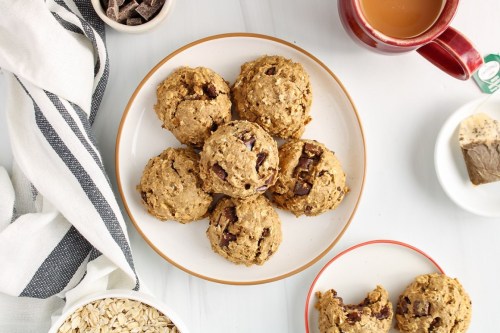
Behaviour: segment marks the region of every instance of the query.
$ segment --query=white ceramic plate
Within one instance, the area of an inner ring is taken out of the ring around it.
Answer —
[[[475,100],[461,107],[450,116],[444,124],[438,136],[435,148],[434,160],[437,176],[445,192],[457,205],[474,214],[489,217],[500,217],[500,182],[497,182],[476,186],[471,183],[468,176],[466,167],[458,140],[458,133],[460,122],[472,114],[479,112],[483,112],[500,121],[500,94],[495,94],[488,97]]]
[[[57,333],[60,327],[71,314],[81,307],[94,301],[107,298],[124,298],[139,301],[144,304],[146,304],[157,309],[166,316],[173,322],[180,332],[184,333],[188,333],[189,331],[186,325],[171,308],[148,294],[130,290],[114,289],[116,290],[109,290],[92,294],[84,297],[78,300],[73,304],[69,305],[62,314],[55,319],[48,333]]]
[[[237,284],[253,284],[269,282],[295,274],[317,261],[333,247],[343,234],[353,217],[360,199],[365,177],[365,144],[361,124],[353,103],[341,83],[331,71],[315,57],[292,44],[271,37],[251,34],[226,34],[206,38],[185,46],[168,56],[149,72],[133,94],[124,113],[117,137],[116,164],[118,186],[128,214],[143,238],[166,260],[187,272],[202,278],[222,283]],[[283,241],[278,251],[262,266],[247,267],[231,263],[212,251],[205,233],[208,226],[208,219],[183,225],[173,221],[162,222],[147,214],[136,188],[147,161],[168,147],[182,146],[170,132],[161,128],[161,123],[152,109],[156,99],[156,87],[175,69],[182,65],[207,67],[216,71],[232,84],[239,73],[241,64],[265,54],[278,54],[301,63],[310,75],[313,93],[313,102],[311,111],[312,121],[307,127],[303,137],[317,140],[324,143],[336,153],[345,170],[350,191],[337,210],[314,217],[295,218],[292,214],[279,210],[283,232]]]
[[[306,333],[319,333],[318,323],[319,313],[315,306],[317,300],[315,293],[319,291],[324,292],[329,289],[335,289],[346,304],[358,304],[366,297],[367,293],[373,290],[377,285],[382,285],[388,292],[391,301],[394,307],[399,296],[404,290],[418,275],[437,272],[444,273],[437,263],[426,254],[412,246],[401,242],[389,240],[375,240],[356,245],[340,253],[324,266],[311,285],[306,301],[305,316]],[[397,333],[397,329],[391,328],[390,333]]]

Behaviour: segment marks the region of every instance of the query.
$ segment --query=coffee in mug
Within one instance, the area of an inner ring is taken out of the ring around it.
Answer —
[[[360,0],[361,8],[364,15],[367,21],[371,26],[387,36],[398,38],[409,38],[417,36],[429,29],[436,21],[440,14],[443,8],[445,0]]]
[[[466,80],[481,66],[483,60],[479,52],[466,37],[450,25],[455,14],[460,0],[338,0],[338,8],[342,24],[350,36],[362,45],[380,53],[392,54],[415,51],[440,69],[457,79]]]

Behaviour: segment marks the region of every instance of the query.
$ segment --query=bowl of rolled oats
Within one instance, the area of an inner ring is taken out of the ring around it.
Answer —
[[[149,30],[154,27],[166,18],[172,7],[174,0],[91,0],[94,9],[100,18],[110,27],[118,31],[130,33],[141,33]]]
[[[145,293],[128,290],[112,290],[91,295],[81,299],[67,309],[54,323],[48,333],[116,333],[120,332],[135,333],[188,333],[186,326],[175,313],[172,309]]]

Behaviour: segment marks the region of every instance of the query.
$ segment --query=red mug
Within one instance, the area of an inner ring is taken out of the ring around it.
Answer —
[[[482,65],[483,60],[480,54],[466,37],[450,26],[452,20],[457,10],[459,0],[446,0],[435,22],[426,30],[416,36],[408,38],[398,38],[387,36],[369,24],[363,12],[360,0],[338,0],[338,8],[342,24],[351,37],[365,46],[380,53],[392,54],[415,50],[433,64],[448,74],[460,80],[467,80]]]

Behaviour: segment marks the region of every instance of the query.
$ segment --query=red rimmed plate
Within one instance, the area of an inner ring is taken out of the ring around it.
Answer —
[[[290,276],[310,266],[326,254],[338,241],[349,225],[356,211],[361,195],[365,178],[366,162],[365,142],[361,123],[354,105],[342,84],[329,68],[308,52],[288,42],[272,37],[253,34],[235,33],[209,37],[189,44],[170,54],[150,71],[135,90],[124,112],[117,136],[116,151],[116,168],[118,187],[128,214],[139,233],[157,253],[174,265],[193,275],[215,282],[233,284],[254,284],[270,282]],[[233,264],[213,252],[205,234],[208,224],[207,219],[183,225],[174,221],[161,222],[148,214],[142,205],[140,196],[136,189],[144,167],[149,159],[168,147],[182,146],[170,132],[161,128],[161,124],[153,110],[156,99],[156,88],[172,71],[180,66],[204,66],[214,70],[231,83],[235,80],[243,63],[265,54],[284,56],[302,64],[310,76],[313,93],[313,99],[311,111],[312,121],[307,126],[303,137],[320,141],[336,153],[347,175],[347,181],[350,191],[337,209],[319,216],[298,218],[282,210],[278,210],[282,222],[283,242],[271,259],[262,266],[247,267]]]
[[[319,333],[318,320],[319,311],[315,308],[317,291],[323,292],[329,289],[335,289],[346,304],[357,304],[363,300],[368,292],[374,289],[377,285],[381,285],[388,291],[391,302],[395,305],[399,296],[414,279],[418,275],[437,272],[444,273],[440,266],[427,254],[411,245],[402,242],[391,240],[373,240],[356,245],[340,253],[327,263],[318,274],[310,287],[305,306],[305,324],[307,333]],[[395,329],[391,328],[390,333],[398,333]]]

